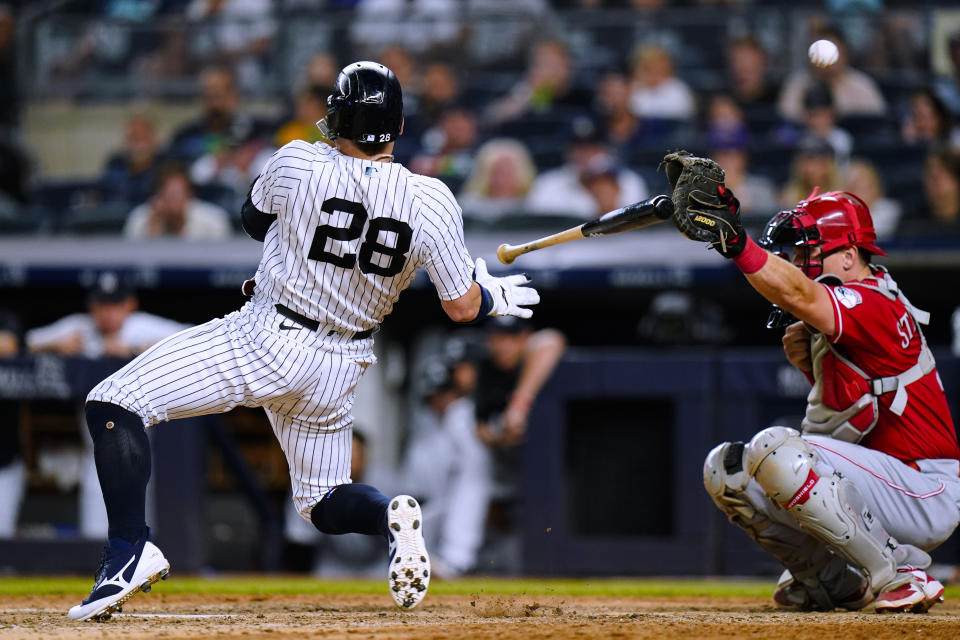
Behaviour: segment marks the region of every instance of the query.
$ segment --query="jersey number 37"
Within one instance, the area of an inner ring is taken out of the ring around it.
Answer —
[[[371,218],[364,240],[356,254],[347,252],[342,255],[338,255],[326,249],[327,239],[349,242],[360,238],[369,214],[361,203],[334,197],[324,201],[321,206],[321,210],[329,214],[340,212],[351,214],[350,226],[342,227],[327,225],[317,226],[308,254],[309,259],[328,263],[347,269],[352,269],[356,264],[363,273],[389,277],[393,277],[402,271],[406,261],[406,253],[410,248],[413,232],[410,226],[403,221],[385,217]],[[381,232],[385,232],[384,237],[388,237],[391,233],[395,235],[394,247],[381,242]],[[379,257],[374,261],[374,255],[383,256],[389,259],[385,265],[383,259]]]

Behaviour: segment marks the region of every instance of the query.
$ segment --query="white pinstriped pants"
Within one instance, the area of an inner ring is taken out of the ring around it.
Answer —
[[[325,327],[314,333],[276,313],[274,309],[248,302],[241,310],[165,338],[95,387],[86,399],[116,404],[142,417],[145,427],[169,420],[226,412],[237,406],[263,407],[287,459],[294,501],[300,515],[309,522],[311,510],[329,488],[350,482],[354,388],[368,365],[375,363],[372,338],[354,341],[328,335]],[[295,329],[280,330],[281,325]]]

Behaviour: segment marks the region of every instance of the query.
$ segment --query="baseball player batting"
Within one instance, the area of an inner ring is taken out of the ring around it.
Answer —
[[[792,210],[780,212],[766,226],[760,243],[767,248],[783,247],[792,253],[792,262],[773,255],[749,238],[741,226],[738,201],[720,182],[699,182],[695,174],[679,194],[694,228],[689,235],[710,241],[724,257],[732,260],[761,295],[799,320],[787,326],[782,340],[788,361],[812,383],[801,431],[781,426],[766,427],[747,442],[724,442],[708,453],[704,466],[704,485],[718,507],[786,568],[772,597],[779,606],[804,610],[861,609],[873,602],[877,612],[924,612],[942,599],[943,586],[924,571],[932,562],[927,552],[948,539],[960,519],[960,451],[940,378],[921,329],[930,316],[911,304],[885,268],[871,264],[871,256],[881,255],[869,209],[860,198],[848,192],[813,193]]]
[[[437,290],[443,308],[453,321],[470,322],[491,314],[530,317],[539,297],[525,276],[492,277],[481,258],[473,264],[464,243],[461,211],[449,189],[439,180],[414,174],[392,160],[391,151],[403,128],[402,90],[394,73],[381,64],[357,61],[342,70],[328,99],[328,117],[319,123],[335,146],[294,141],[276,151],[253,184],[241,212],[245,231],[265,246],[256,276],[242,287],[251,298],[240,310],[164,339],[94,388],[87,398],[86,415],[109,521],[109,536],[90,596],[69,611],[70,618],[104,620],[138,591],[146,591],[169,572],[169,563],[151,541],[144,513],[145,488],[150,474],[150,448],[144,429],[163,421],[228,411],[236,406],[263,407],[287,459],[295,504],[301,516],[327,534],[358,533],[383,536],[389,544],[389,589],[398,606],[411,609],[423,599],[429,582],[430,565],[422,534],[420,505],[408,495],[389,499],[373,487],[350,482],[353,389],[366,368],[374,364],[373,335],[417,270],[424,267]]]

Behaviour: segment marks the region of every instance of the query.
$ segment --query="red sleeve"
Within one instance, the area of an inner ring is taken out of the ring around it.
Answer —
[[[846,283],[842,285],[827,287],[834,308],[835,332],[830,338],[831,343],[845,347],[844,351],[849,354],[857,354],[856,361],[873,375],[888,375],[895,374],[911,366],[919,349],[919,342],[915,325],[911,317],[900,318],[901,305],[877,292],[854,283]]]

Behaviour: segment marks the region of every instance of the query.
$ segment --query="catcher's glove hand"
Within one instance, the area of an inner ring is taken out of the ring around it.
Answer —
[[[696,157],[685,151],[678,151],[667,154],[661,163],[667,178],[673,188],[672,197],[676,213],[673,218],[678,229],[690,239],[708,242],[725,257],[732,258],[740,254],[747,239],[739,216],[739,203],[730,190],[724,186],[725,172],[716,162],[708,158]]]

